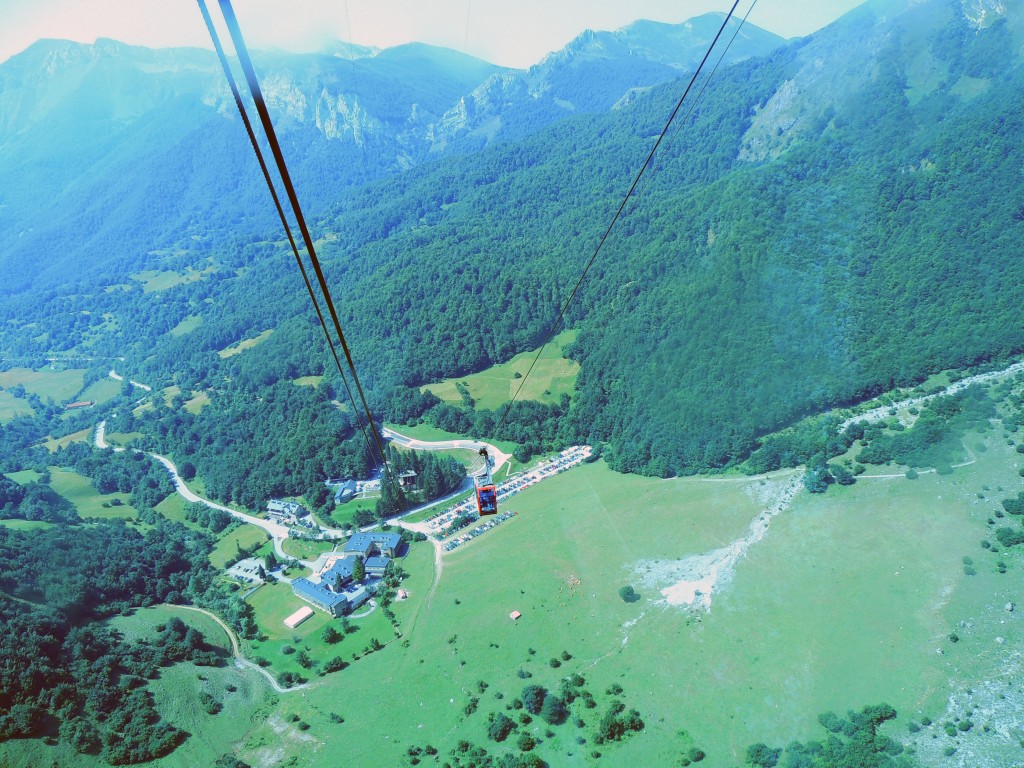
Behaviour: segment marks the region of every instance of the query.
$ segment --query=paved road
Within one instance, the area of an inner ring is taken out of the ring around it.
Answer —
[[[265,530],[274,540],[286,538],[289,534],[289,530],[286,526],[253,516],[203,498],[194,493],[180,476],[174,463],[168,458],[154,453],[148,454],[165,466],[171,475],[173,484],[178,493],[190,502],[203,504],[211,508],[221,510],[244,522],[257,526]]]
[[[462,449],[477,452],[482,448],[486,448],[494,461],[493,473],[497,471],[500,467],[511,458],[511,454],[504,453],[495,446],[481,441],[469,440],[425,441],[403,435],[387,427],[382,427],[383,436],[402,446],[413,449],[434,451],[439,450],[453,450]]]
[[[129,380],[129,383],[133,386],[144,390],[148,392],[152,392],[152,387],[133,380]],[[114,369],[111,369],[108,374],[109,377],[118,381],[123,381],[124,377],[116,372]]]

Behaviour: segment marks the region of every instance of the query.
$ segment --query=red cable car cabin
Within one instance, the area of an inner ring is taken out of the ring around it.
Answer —
[[[476,491],[476,496],[479,516],[496,514],[498,505],[497,498],[496,486],[492,484],[477,486]]]

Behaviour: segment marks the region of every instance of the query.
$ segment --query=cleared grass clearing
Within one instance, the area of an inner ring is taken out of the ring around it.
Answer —
[[[224,349],[218,351],[218,356],[224,359],[234,356],[254,347],[269,337],[272,333],[274,329],[269,329],[262,332],[255,337],[239,341],[230,345]]]
[[[224,630],[210,617],[200,613],[176,606],[168,605],[161,605],[147,608],[136,609],[129,614],[115,617],[107,621],[107,625],[118,631],[127,642],[133,642],[140,639],[152,638],[158,634],[157,627],[175,616],[201,632],[207,644],[231,653],[230,642]]]
[[[193,395],[190,399],[185,402],[184,406],[185,410],[192,414],[196,415],[201,411],[204,406],[209,405],[211,401],[208,393],[204,391]]]
[[[87,443],[92,441],[95,428],[91,427],[67,435],[59,438],[48,437],[42,444],[51,453],[55,452],[58,448],[65,447],[74,442],[78,442]]]
[[[184,512],[184,508],[186,503],[185,499],[178,493],[172,493],[156,506],[155,510],[169,520],[183,525],[194,530],[206,530],[205,528],[187,519]]]
[[[37,481],[41,476],[40,472],[30,469],[22,470],[16,472],[6,473],[7,477],[22,485]]]
[[[211,267],[201,272],[189,269],[182,273],[171,270],[146,270],[129,276],[134,280],[143,284],[143,293],[150,293],[164,291],[179,285],[195,282],[200,280],[209,273],[217,270]]]
[[[35,412],[26,400],[14,397],[11,393],[5,390],[0,390],[0,424],[7,423],[20,416],[32,416]]]
[[[121,446],[126,446],[130,441],[144,437],[144,433],[140,431],[133,431],[128,433],[118,432],[105,432],[105,439],[108,443]]]
[[[4,519],[0,521],[0,526],[4,527],[11,530],[28,531],[33,530],[37,530],[51,527],[54,524],[42,521],[33,521],[18,519]]]
[[[51,479],[50,486],[59,494],[73,503],[80,517],[99,519],[137,519],[136,510],[128,504],[129,493],[99,494],[89,479],[75,472],[66,469],[50,467]],[[103,507],[104,503],[108,505],[115,499],[121,502],[120,506]]]
[[[95,382],[88,387],[80,394],[78,399],[83,400],[90,400],[98,403],[102,403],[111,400],[121,393],[122,382],[106,377]]]
[[[446,402],[459,403],[463,399],[456,386],[463,383],[473,399],[477,409],[494,409],[511,400],[537,354],[537,349],[517,355],[506,363],[497,365],[479,373],[424,386],[420,391],[429,391]],[[520,400],[532,400],[548,403],[558,402],[563,394],[573,395],[575,379],[580,369],[579,364],[562,356],[563,348],[575,340],[577,331],[569,330],[557,335],[544,350],[519,395]]]
[[[215,567],[224,568],[229,560],[237,558],[239,549],[243,549],[267,541],[269,537],[264,530],[253,525],[244,523],[231,530],[219,539],[210,554],[210,561]]]
[[[71,399],[83,386],[85,369],[54,370],[46,369],[38,371],[26,368],[12,368],[0,373],[0,386],[9,389],[20,384],[28,391],[36,394],[45,402],[48,397],[59,403]]]
[[[322,381],[324,377],[321,375],[315,375],[311,376],[305,376],[296,378],[292,380],[292,383],[299,386],[317,387]]]
[[[199,327],[203,321],[201,316],[196,315],[187,317],[181,321],[173,328],[169,332],[170,336],[179,337],[185,335]]]

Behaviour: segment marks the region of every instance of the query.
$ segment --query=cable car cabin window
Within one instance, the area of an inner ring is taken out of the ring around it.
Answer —
[[[477,487],[477,497],[478,511],[480,515],[491,515],[497,513],[497,500],[496,487],[492,485]]]

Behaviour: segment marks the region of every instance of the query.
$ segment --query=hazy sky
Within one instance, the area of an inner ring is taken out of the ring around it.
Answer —
[[[315,50],[334,38],[382,48],[414,40],[452,48],[504,66],[526,67],[540,60],[546,53],[561,48],[584,29],[614,30],[640,18],[676,23],[709,11],[727,11],[732,2],[709,0],[234,0],[233,6],[251,47],[278,47],[298,51]],[[42,38],[63,38],[92,43],[97,37],[109,37],[130,43],[156,47],[188,45],[211,47],[196,3],[191,0],[0,0],[0,62]],[[786,37],[807,35],[859,4],[862,0],[760,0],[750,17],[752,22]],[[737,13],[744,14],[752,0],[741,0]],[[216,0],[207,0],[216,18]]]

